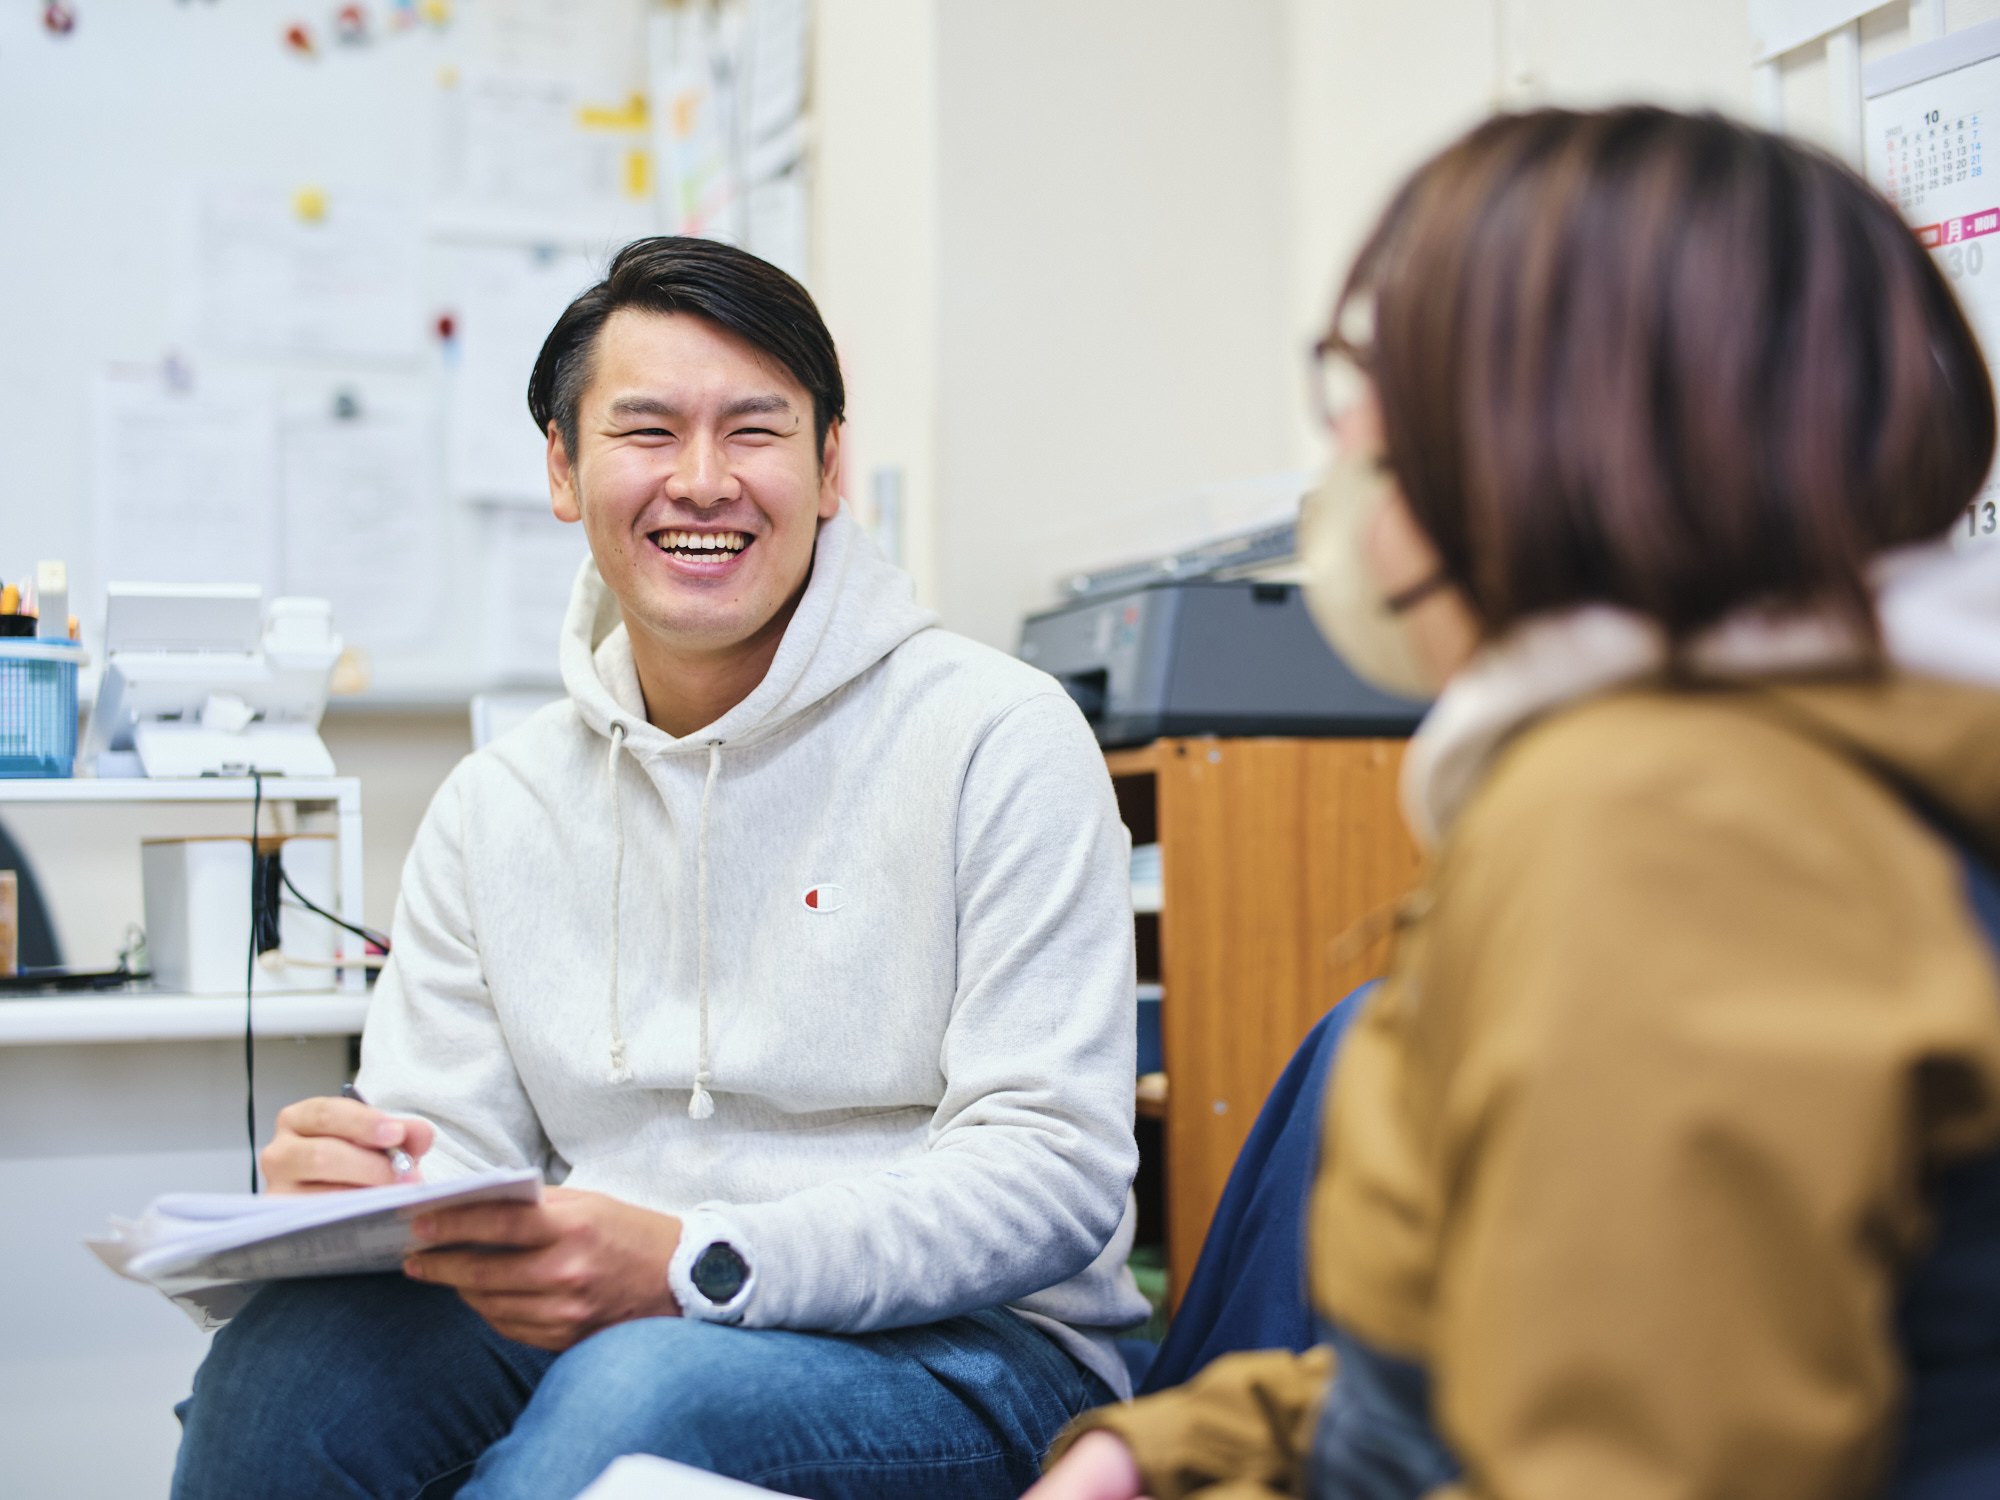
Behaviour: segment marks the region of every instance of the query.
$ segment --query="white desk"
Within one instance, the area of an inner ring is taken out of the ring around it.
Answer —
[[[80,1244],[114,1212],[134,1213],[160,1191],[246,1189],[251,1155],[244,1120],[243,997],[129,993],[0,1001],[0,1453],[6,1454],[0,1491],[29,1500],[164,1495],[179,1435],[171,1406],[184,1395],[209,1342],[180,1311],[146,1288],[113,1278]],[[364,974],[345,970],[338,991],[259,994],[253,1004],[259,1135],[267,1139],[277,1109],[298,1098],[335,1091],[347,1075],[349,1038],[361,1031],[368,1003]],[[248,782],[0,781],[0,803],[132,804],[211,803],[231,822],[247,814]],[[311,782],[266,778],[263,801],[293,803],[303,815],[330,818],[339,843],[340,914],[359,924],[361,909],[360,787],[352,779]]]

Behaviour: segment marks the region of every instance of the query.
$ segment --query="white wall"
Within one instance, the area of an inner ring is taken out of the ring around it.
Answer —
[[[815,169],[812,289],[840,352],[849,400],[846,461],[848,492],[868,514],[871,474],[878,468],[901,469],[904,489],[903,560],[926,603],[937,598],[937,292],[939,273],[937,230],[936,10],[932,0],[841,0],[821,6],[815,33],[814,77]]]
[[[1339,0],[1286,0],[1285,74],[1290,143],[1287,337],[1303,346],[1319,334],[1346,266],[1398,182],[1413,168],[1493,109],[1551,104],[1587,107],[1640,98],[1683,107],[1711,107],[1747,117],[1750,107],[1748,0],[1442,0],[1417,8]],[[1293,426],[1293,463],[1317,463],[1320,443],[1300,405]]]
[[[1046,601],[1048,583],[1064,565],[1055,540],[1076,516],[1283,467],[1299,379],[1284,336],[1285,127],[1282,100],[1283,8],[1278,0],[1024,0],[992,5],[947,2],[937,5],[939,446],[938,601],[950,626],[1011,649],[1023,609]]]

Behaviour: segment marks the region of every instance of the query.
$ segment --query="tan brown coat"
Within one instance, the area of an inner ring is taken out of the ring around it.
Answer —
[[[1336,1068],[1310,1222],[1313,1293],[1321,1312],[1367,1342],[1431,1368],[1436,1422],[1467,1474],[1448,1500],[1689,1500],[1726,1495],[1825,1500],[1871,1493],[1895,1436],[1900,1375],[1890,1322],[1900,1269],[1926,1242],[1925,1169],[2000,1142],[2000,996],[1991,951],[1966,910],[1954,852],[1909,810],[1913,797],[2000,860],[2000,693],[1899,677],[1695,691],[1629,690],[1557,713],[1519,735],[1502,753],[1445,844],[1401,934],[1387,982],[1348,1037]],[[1129,1441],[1157,1500],[1300,1494],[1315,1412],[1332,1361],[1324,1352],[1226,1359],[1187,1387],[1084,1419]]]

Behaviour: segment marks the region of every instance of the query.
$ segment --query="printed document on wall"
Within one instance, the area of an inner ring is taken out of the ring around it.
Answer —
[[[653,13],[648,24],[649,71],[652,94],[652,137],[662,221],[666,231],[738,244],[744,240],[742,169],[738,144],[741,94],[738,77],[742,27],[740,11],[677,6]]]
[[[581,242],[620,241],[655,230],[646,90],[644,0],[483,0],[464,21],[465,66],[444,73],[439,96],[439,229]]]
[[[281,423],[282,575],[285,592],[330,599],[335,625],[345,639],[379,658],[420,649],[432,639],[441,598],[438,582],[445,569],[435,491],[435,452],[427,408],[416,400],[395,400],[376,388],[335,398],[298,396],[286,401]]]
[[[234,354],[406,358],[422,353],[424,332],[420,217],[414,200],[395,193],[307,189],[241,188],[213,192],[202,201],[199,228],[199,295],[202,330],[218,350]]]
[[[806,171],[800,166],[752,186],[747,197],[747,249],[804,283],[808,281],[810,230]]]
[[[1982,142],[1986,128],[2000,125],[2000,57],[1992,57],[1877,94],[1866,101],[1864,121],[1868,179],[1899,208],[1952,286],[1985,351],[1996,385],[2000,385],[2000,173],[1986,172]],[[1956,533],[1961,544],[2000,543],[2000,466],[1995,466]]]
[[[563,524],[547,513],[494,509],[482,518],[487,529],[486,632],[489,659],[481,665],[499,682],[549,684],[560,681],[559,640],[574,582],[589,549],[581,525]]]
[[[255,583],[270,591],[276,583],[276,406],[270,385],[263,380],[201,373],[171,384],[156,373],[100,378],[94,393],[93,488],[97,542],[96,589],[108,582]]]
[[[579,252],[500,245],[447,247],[440,250],[447,283],[455,288],[456,347],[447,370],[447,467],[449,492],[456,498],[546,508],[549,499],[546,472],[546,443],[529,416],[525,398],[534,362],[555,321],[569,302],[602,274],[598,261]]]
[[[746,69],[748,77],[747,136],[753,143],[786,130],[804,113],[807,90],[810,25],[810,0],[751,0],[748,26],[749,38]]]

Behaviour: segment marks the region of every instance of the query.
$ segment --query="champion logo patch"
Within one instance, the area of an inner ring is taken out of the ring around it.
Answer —
[[[839,910],[844,903],[842,887],[837,884],[819,884],[808,888],[803,895],[803,904],[810,910],[823,913]]]

